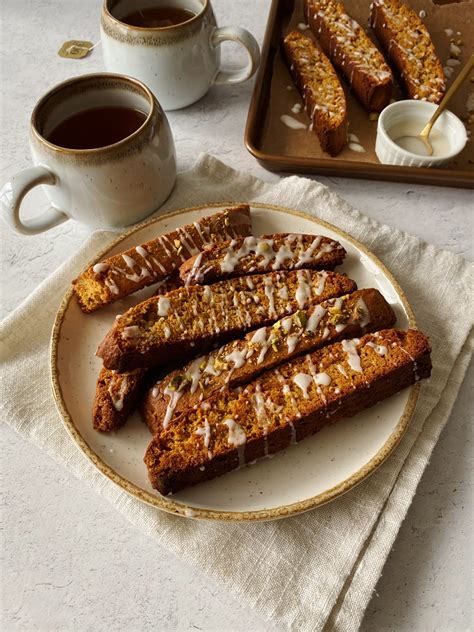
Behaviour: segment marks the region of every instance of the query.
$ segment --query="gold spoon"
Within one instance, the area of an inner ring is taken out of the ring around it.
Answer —
[[[459,74],[455,79],[431,118],[427,124],[417,136],[402,136],[394,140],[400,146],[400,141],[405,145],[407,141],[420,141],[418,144],[421,151],[416,153],[429,156],[433,155],[433,148],[429,140],[429,136],[433,126],[446,107],[451,98],[455,95],[466,78],[474,67],[474,54],[472,54],[469,60],[461,70]]]

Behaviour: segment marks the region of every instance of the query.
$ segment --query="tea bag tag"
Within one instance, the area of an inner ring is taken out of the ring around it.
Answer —
[[[92,42],[87,41],[75,40],[71,40],[64,42],[58,52],[58,55],[64,58],[68,58],[79,59],[86,57],[95,46]]]

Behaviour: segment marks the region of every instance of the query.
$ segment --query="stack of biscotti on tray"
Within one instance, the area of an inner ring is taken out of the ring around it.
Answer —
[[[187,250],[153,262],[155,276],[162,265],[160,284],[155,294],[118,316],[96,352],[105,363],[98,380],[93,410],[94,429],[105,432],[118,429],[137,406],[154,437],[144,458],[152,485],[165,494],[216,476],[278,450],[319,430],[322,426],[352,415],[426,376],[430,369],[428,340],[419,332],[388,329],[395,324],[395,313],[377,289],[358,289],[354,281],[333,269],[343,264],[346,253],[342,245],[328,236],[300,234],[251,235],[250,208],[241,206],[196,222],[192,234],[189,227],[176,231]],[[222,230],[198,248],[189,243],[206,234],[200,221],[226,227],[232,238]],[[83,311],[91,311],[91,304],[84,299],[93,267],[80,277],[86,284],[74,283]],[[128,276],[137,275],[146,262],[136,259],[134,264],[117,254],[103,265],[118,266],[121,257],[129,267]],[[151,243],[165,244],[171,253],[171,237],[163,236],[139,248],[152,253]],[[131,286],[120,285],[120,292],[132,293]],[[98,278],[102,288],[107,286],[104,276]],[[103,305],[111,301],[111,296],[102,296]],[[140,290],[143,278],[133,282]],[[96,268],[101,275],[107,270]]]
[[[343,87],[335,69],[341,73],[352,91],[364,108],[371,113],[380,112],[389,104],[392,97],[394,84],[392,72],[382,53],[372,41],[364,29],[347,11],[343,2],[336,0],[304,0],[304,14],[310,30],[308,34],[295,29],[283,35],[283,49],[291,74],[300,93],[313,130],[317,134],[322,149],[332,156],[337,155],[347,143],[349,119],[348,109]],[[399,0],[375,0],[370,6],[370,24],[397,75],[408,98],[421,99],[439,103],[445,93],[445,79],[443,70],[428,32],[418,14]]]

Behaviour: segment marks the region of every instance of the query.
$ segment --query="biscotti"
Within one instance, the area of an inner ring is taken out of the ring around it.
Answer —
[[[396,68],[405,91],[409,98],[429,101],[437,104],[441,101],[445,93],[445,77],[442,65],[437,55],[429,34],[418,14],[406,5],[398,0],[375,0],[371,6],[371,25],[377,37],[392,63]]]
[[[305,10],[309,26],[323,49],[335,65],[344,74],[357,98],[368,112],[379,112],[388,105],[392,96],[393,82],[392,74],[381,53],[369,38],[362,27],[350,16],[346,13],[343,3],[333,0],[306,0]]]
[[[222,388],[235,388],[251,381],[264,371],[279,365],[305,353],[309,353],[342,339],[393,326],[395,319],[394,312],[377,289],[362,289],[348,295],[317,304],[278,321],[272,326],[262,328],[248,334],[242,339],[231,342],[205,356],[201,356],[184,367],[172,372],[148,390],[141,408],[142,417],[154,435],[167,427],[171,420],[187,410],[192,409]]]
[[[136,408],[146,388],[146,369],[137,369],[133,371],[121,374],[103,367],[98,378],[92,412],[93,426],[95,430],[106,432],[118,430],[124,424],[128,417]]]
[[[73,289],[82,311],[89,313],[143,288],[162,280],[176,272],[185,260],[200,251],[206,244],[251,235],[250,209],[248,205],[239,205],[200,219],[192,224],[184,226],[129,250],[111,257],[90,267],[73,282]]]
[[[346,417],[352,416],[420,380],[429,376],[431,369],[429,341],[420,331],[400,331],[389,329],[357,339],[345,340],[266,372],[261,377],[242,388],[220,392],[194,410],[180,416],[151,441],[144,458],[152,486],[164,495],[218,476],[245,464],[278,451],[317,432],[323,427]]]
[[[346,98],[338,77],[331,63],[324,53],[319,49],[311,38],[298,31],[292,31],[283,39],[283,45],[290,71],[304,103],[306,111],[310,119],[310,128],[317,134],[322,150],[333,156],[337,155],[347,143],[348,133],[348,120]]]
[[[358,289],[353,281],[338,273],[322,271],[299,270],[236,278],[206,286],[192,286],[178,289],[163,297],[153,297],[130,309],[118,319],[98,349],[97,355],[102,358],[106,367],[120,372],[151,366],[161,366],[173,359],[184,358],[208,350],[213,344],[218,345],[245,334],[249,330],[269,324],[299,309],[303,309],[312,303],[343,295]]]
[[[186,261],[180,268],[180,276],[185,285],[208,284],[225,279],[239,276],[283,270],[293,270],[302,268],[320,270],[332,270],[343,262],[346,252],[339,242],[323,236],[303,234],[289,234],[285,233],[259,238],[251,236],[208,246],[200,253]]]

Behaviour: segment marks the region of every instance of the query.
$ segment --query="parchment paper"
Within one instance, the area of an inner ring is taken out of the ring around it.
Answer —
[[[293,82],[280,49],[274,60],[274,65],[269,106],[260,148],[264,152],[283,156],[332,159],[329,155],[322,151],[316,134],[308,129],[298,130],[291,129],[281,122],[280,117],[286,113],[309,127],[309,119],[304,110],[297,115],[290,110],[297,103],[302,104],[302,100]],[[442,64],[446,67],[446,62],[450,55],[450,39],[461,40],[461,54],[458,59],[462,64],[455,67],[452,75],[447,82],[448,87],[461,68],[467,61],[473,50],[474,36],[474,0],[468,0],[441,5],[428,0],[409,0],[409,4],[416,12],[425,11],[426,16],[422,19],[429,31]],[[342,82],[346,94],[349,116],[349,132],[355,134],[366,151],[361,154],[346,147],[335,159],[368,163],[378,163],[374,150],[377,122],[369,120],[369,114],[352,94],[346,81],[342,78]],[[473,124],[469,123],[468,100],[470,94],[470,108],[474,111],[474,83],[467,79],[459,92],[450,103],[449,109],[463,119],[467,129],[472,131]],[[377,39],[368,25],[370,10],[370,0],[345,0],[346,11],[365,28],[373,42],[378,45]],[[455,160],[442,168],[465,169],[474,170],[474,156],[473,141],[468,141],[465,149]],[[305,22],[303,15],[303,0],[296,0],[294,12],[288,24],[283,27],[282,36]],[[396,85],[393,96],[396,100],[403,98],[400,89]],[[307,29],[304,33],[310,35],[311,31]],[[453,33],[446,33],[445,29],[450,29]]]

